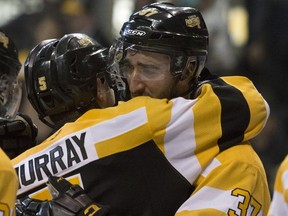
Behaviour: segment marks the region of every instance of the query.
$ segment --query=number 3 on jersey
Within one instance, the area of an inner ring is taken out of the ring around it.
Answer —
[[[235,210],[229,209],[228,214],[230,216],[245,216],[247,215],[247,211],[250,205],[252,208],[251,216],[257,216],[261,209],[261,206],[253,196],[251,196],[249,192],[245,190],[237,188],[238,189],[234,189],[231,194],[232,196],[241,197],[243,198],[243,201],[239,202],[238,205],[238,211],[240,211],[240,214],[237,214]]]

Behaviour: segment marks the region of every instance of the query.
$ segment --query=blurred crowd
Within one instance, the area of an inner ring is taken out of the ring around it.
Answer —
[[[287,112],[288,100],[285,94],[288,90],[285,82],[288,78],[288,62],[286,58],[286,50],[288,50],[288,16],[287,12],[288,6],[288,0],[270,0],[263,1],[257,0],[172,0],[177,5],[184,5],[196,7],[201,11],[208,26],[211,45],[209,49],[208,67],[211,71],[220,75],[244,75],[251,79],[269,103],[271,110],[270,118],[262,134],[252,141],[264,164],[270,184],[271,190],[275,176],[275,171],[288,152],[288,145],[286,145],[288,124],[288,116]],[[31,48],[44,39],[60,37],[67,33],[84,33],[96,39],[108,48],[115,36],[112,30],[112,13],[118,10],[112,7],[115,2],[128,2],[123,0],[84,0],[80,1],[74,0],[46,0],[36,13],[21,14],[1,27],[12,37],[20,51],[20,59],[24,60]],[[28,101],[24,99],[20,110],[24,113],[28,114],[39,127],[39,141],[49,133],[49,128],[39,121]],[[156,1],[150,0],[134,0],[134,10],[138,9],[145,5]]]

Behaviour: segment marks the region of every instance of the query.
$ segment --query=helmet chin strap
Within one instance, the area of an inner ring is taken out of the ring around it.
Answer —
[[[195,98],[195,94],[197,86],[197,85],[196,83],[192,83],[192,85],[190,85],[189,89],[181,94],[180,97],[189,98],[189,99],[193,99]]]
[[[183,76],[183,72],[179,74],[175,77],[175,81],[171,89],[170,95],[171,97],[170,99],[178,97],[182,97],[191,99],[194,98],[195,92],[195,91],[197,88],[197,84],[198,82],[194,75],[198,68],[198,63],[194,69],[193,74],[193,76],[191,80],[190,79],[188,86],[189,84],[188,89],[181,93],[178,93],[178,91],[176,91],[178,83],[188,78],[188,76]],[[188,58],[185,68],[182,70],[184,71],[186,70],[190,61]]]

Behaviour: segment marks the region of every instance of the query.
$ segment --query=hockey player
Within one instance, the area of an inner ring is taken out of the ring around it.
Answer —
[[[16,193],[18,186],[18,181],[17,176],[10,159],[21,153],[35,144],[35,138],[37,134],[37,129],[29,117],[23,114],[17,113],[21,99],[21,86],[17,79],[18,74],[21,68],[21,64],[18,58],[18,50],[14,43],[7,34],[0,30],[0,215],[6,216],[11,215],[15,215],[15,203]]]
[[[36,145],[37,128],[32,122],[29,116],[18,112],[19,106],[21,102],[22,95],[22,91],[21,82],[18,81],[18,75],[21,68],[21,64],[18,58],[18,50],[16,46],[10,37],[2,31],[0,29],[0,146],[10,158],[13,158],[27,149],[32,147]]]

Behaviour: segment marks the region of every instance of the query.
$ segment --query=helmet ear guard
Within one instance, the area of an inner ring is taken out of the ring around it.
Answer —
[[[27,96],[31,104],[38,114],[40,116],[46,115],[45,110],[41,104],[41,97],[43,97],[42,94],[40,98],[40,92],[45,92],[49,88],[46,76],[48,70],[50,70],[51,63],[50,58],[55,48],[56,43],[59,41],[55,39],[51,39],[49,40],[45,40],[41,42],[31,50],[25,62],[24,67],[25,84]]]

